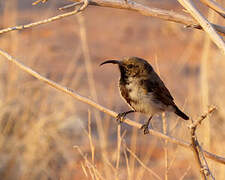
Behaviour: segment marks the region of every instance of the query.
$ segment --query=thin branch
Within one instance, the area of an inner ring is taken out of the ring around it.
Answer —
[[[205,4],[209,7],[215,11],[220,15],[225,18],[225,9],[219,5],[216,1],[212,0],[200,0],[201,2]]]
[[[203,168],[204,170],[204,167],[201,161],[200,154],[199,144],[196,136],[195,133],[194,129],[191,129],[191,135],[192,139],[191,137],[192,144],[191,142],[192,146],[192,149],[194,153],[194,156],[198,165],[200,174],[201,174],[202,179],[206,180],[207,178],[206,173],[205,175]]]
[[[73,11],[67,13],[59,14],[61,15],[54,16],[50,18],[39,21],[32,23],[31,23],[24,25],[20,25],[12,27],[7,28],[0,30],[0,34],[6,33],[12,31],[17,30],[21,30],[33,27],[44,24],[58,20],[66,17],[74,15],[84,10],[88,5],[88,0],[83,0],[82,2],[77,4],[78,5],[82,4],[83,5],[79,8]]]
[[[192,147],[193,153],[194,151],[195,158],[199,167],[199,169],[202,179],[204,179],[206,180],[210,175],[211,179],[215,180],[215,179],[212,174],[208,166],[207,161],[206,161],[203,153],[202,148],[199,143],[197,138],[196,133],[197,128],[206,117],[215,110],[215,107],[211,107],[210,109],[195,122],[192,122],[192,125],[190,127],[191,141]]]
[[[225,18],[225,9],[219,5],[216,1],[212,0],[199,0],[207,6],[214,10],[223,17]],[[58,9],[61,10],[62,10],[73,7],[77,5],[77,3],[73,3],[71,4],[70,4],[61,8]],[[33,3],[31,4],[34,5],[35,5],[41,2],[44,3],[48,1],[49,0],[38,0]],[[125,0],[126,2],[128,1],[126,0]]]
[[[35,71],[28,67],[23,64],[4,51],[0,49],[0,54],[5,57],[8,61],[14,64],[21,69],[39,80],[60,91],[64,93],[69,95],[74,98],[99,110],[115,118],[117,117],[117,113],[102,106],[89,99],[78,94],[73,90],[67,87],[61,85],[41,75]],[[166,135],[154,130],[150,129],[149,132],[151,135],[167,140],[172,143],[182,146],[182,147],[190,149],[191,148],[191,144],[173,137],[169,136]],[[225,164],[225,158],[223,157],[218,156],[212,153],[203,150],[205,155],[209,158],[215,161],[220,163]],[[141,128],[142,124],[139,123],[126,118],[124,121],[124,123],[137,128]]]
[[[36,0],[36,1],[32,3],[32,5],[36,5],[40,3],[40,2],[45,3],[49,0]]]
[[[67,5],[60,8],[59,9],[59,10],[63,10],[74,7],[78,5],[82,4],[82,0],[81,2],[77,2],[70,4]]]
[[[91,5],[103,7],[108,7],[113,8],[124,9],[134,11],[139,13],[145,16],[150,16],[162,19],[163,20],[170,21],[182,24],[188,27],[199,29],[202,29],[201,25],[194,19],[192,17],[169,10],[154,8],[155,7],[146,6],[142,4],[135,2],[131,0],[90,0],[88,5]],[[211,24],[221,35],[225,36],[225,27],[219,25]],[[70,0],[75,2],[79,2],[79,0]]]
[[[204,169],[202,169],[206,172],[204,173],[209,176],[210,175],[213,180],[215,180],[214,176],[213,176],[211,171],[210,170],[207,162],[205,157],[203,153],[203,150],[201,146],[199,146],[201,154],[202,160],[204,164]]]
[[[115,8],[120,9],[124,9],[137,12],[145,16],[150,16],[158,18],[164,20],[179,23],[191,28],[202,29],[202,28],[192,17],[182,14],[174,12],[170,10],[160,9],[143,5],[139,3],[132,1],[110,0],[90,0],[88,1],[88,5],[92,5],[97,6]],[[24,25],[14,26],[16,27],[11,27],[0,30],[0,34],[1,34],[16,30],[20,30],[48,23],[59,19],[73,15],[78,13],[82,9],[58,15],[47,19],[32,23]],[[215,24],[211,24],[215,29],[219,33],[224,36],[225,36],[225,27],[223,26],[217,25]],[[66,6],[72,7],[76,4],[75,3],[71,4]],[[70,0],[76,2],[80,2],[80,0]],[[62,9],[66,9],[65,5]]]
[[[192,18],[195,18],[198,23],[199,21],[199,23],[206,33],[208,33],[209,36],[214,43],[220,48],[224,55],[225,53],[225,43],[222,37],[218,34],[217,33],[213,26],[208,21],[198,10],[195,6],[192,0],[178,0],[181,5],[194,17]]]
[[[193,122],[190,126],[190,128],[195,128],[196,129],[198,125],[201,125],[202,121],[210,114],[217,109],[215,108],[217,107],[212,106],[214,107],[210,107],[206,113],[200,116],[200,117],[197,121]]]

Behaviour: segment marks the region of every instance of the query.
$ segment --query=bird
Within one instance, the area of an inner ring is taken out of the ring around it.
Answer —
[[[116,118],[118,122],[122,123],[126,115],[131,113],[138,112],[148,115],[149,117],[148,121],[141,126],[141,128],[144,132],[144,134],[149,134],[149,124],[153,116],[160,113],[165,112],[173,112],[180,117],[185,120],[189,120],[189,117],[178,108],[174,101],[174,99],[162,80],[159,76],[154,70],[152,66],[145,60],[141,58],[137,57],[125,57],[120,60],[107,60],[101,63],[100,66],[110,63],[118,65],[120,73],[119,87],[120,93],[123,98],[131,108],[131,110],[124,112],[118,114]]]

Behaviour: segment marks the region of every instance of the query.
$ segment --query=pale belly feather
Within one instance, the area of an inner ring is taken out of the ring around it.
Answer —
[[[128,89],[129,93],[129,95],[132,100],[130,104],[134,110],[138,111],[136,112],[141,112],[149,115],[153,115],[160,112],[164,111],[166,108],[167,107],[160,102],[155,100],[154,100],[152,91],[149,93],[139,85],[138,81],[133,80],[125,87]]]

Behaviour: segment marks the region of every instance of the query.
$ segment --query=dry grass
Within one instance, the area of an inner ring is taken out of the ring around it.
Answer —
[[[97,65],[106,58],[116,58],[127,55],[134,55],[143,57],[150,60],[154,67],[159,70],[162,77],[171,91],[177,103],[194,118],[198,117],[203,111],[202,107],[206,108],[208,104],[215,104],[219,109],[209,118],[208,131],[202,125],[198,131],[199,140],[203,147],[217,154],[224,156],[225,147],[224,134],[225,124],[224,120],[225,114],[224,87],[225,79],[224,73],[225,63],[223,57],[213,44],[209,49],[205,40],[203,45],[203,33],[196,31],[190,32],[177,25],[163,22],[125,11],[93,8],[84,13],[85,19],[79,23],[75,17],[73,17],[34,29],[2,35],[0,41],[1,47],[17,57],[24,60],[24,63],[49,78],[56,81],[60,84],[68,86],[86,96],[94,99],[98,99],[99,103],[118,112],[128,108],[120,98],[117,88],[118,71],[111,66],[101,70]],[[144,136],[140,130],[123,125],[119,126],[107,116],[98,112],[90,107],[60,93],[22,72],[13,65],[7,63],[0,56],[0,100],[1,111],[0,116],[0,179],[133,179],[200,179],[198,169],[191,152],[177,146],[151,136]],[[153,122],[153,128],[189,142],[190,138],[186,123],[171,114],[166,114],[163,127],[161,117],[154,117]],[[28,16],[34,21],[53,12],[49,9],[43,10],[43,12],[17,11],[16,7],[11,6],[16,14],[11,14],[5,6],[1,27],[7,27],[27,20]],[[224,165],[209,161],[210,168],[216,179],[225,179],[225,169]],[[200,58],[208,57],[207,82],[202,78],[201,63]],[[145,117],[141,115],[131,117],[141,122]],[[205,94],[205,86],[208,86],[208,93]]]

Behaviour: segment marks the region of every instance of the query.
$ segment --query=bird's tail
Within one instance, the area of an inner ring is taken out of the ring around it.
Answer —
[[[189,117],[185,114],[176,106],[175,107],[175,114],[176,114],[185,120],[189,120]]]

